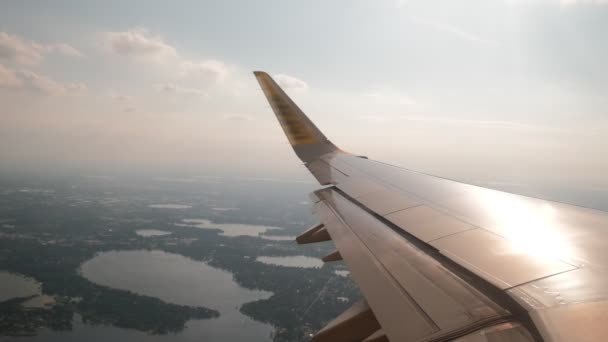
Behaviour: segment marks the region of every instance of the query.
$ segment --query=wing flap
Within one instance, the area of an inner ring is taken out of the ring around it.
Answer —
[[[365,297],[389,339],[393,341],[416,341],[433,336],[447,336],[473,330],[477,327],[510,316],[509,312],[494,302],[482,293],[470,286],[436,260],[409,242],[382,222],[333,189],[325,189],[315,193],[322,200],[315,204],[315,211],[327,229]],[[408,329],[403,329],[403,324],[407,324]]]
[[[453,235],[433,241],[432,245],[439,249],[441,253],[456,261],[473,272],[489,280],[496,286],[502,289],[510,288],[534,280],[576,269],[575,267],[555,259],[539,256],[531,258],[529,253],[520,249],[504,238],[481,229],[476,229]]]
[[[333,320],[315,335],[312,342],[342,342],[361,341],[379,330],[380,326],[377,320],[366,301],[364,300],[356,303]]]
[[[371,192],[357,198],[358,201],[373,211],[380,215],[385,215],[405,209],[420,205],[422,202],[412,197],[409,197],[397,192],[386,189],[382,189],[382,190]]]
[[[363,342],[387,342],[389,341],[384,332],[380,329],[371,335],[366,338]]]
[[[393,341],[416,341],[437,331],[436,327],[433,323],[417,306],[376,259],[351,230],[341,222],[324,202],[318,202],[314,209],[321,217],[340,253],[348,265],[352,275],[355,279],[378,320]],[[405,322],[411,325],[411,329],[400,329]]]
[[[382,185],[376,182],[368,180],[364,178],[349,176],[350,177],[345,177],[336,183],[337,187],[347,193],[352,197],[355,198],[378,191],[385,189]]]
[[[476,229],[477,227],[444,214],[427,206],[422,205],[391,213],[385,216],[389,221],[417,237],[423,241],[428,242],[461,232],[468,230]]]

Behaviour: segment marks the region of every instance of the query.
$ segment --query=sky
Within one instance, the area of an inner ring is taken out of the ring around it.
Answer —
[[[335,144],[347,151],[416,170],[465,181],[504,184],[567,184],[582,188],[608,190],[608,95],[608,0],[532,0],[426,1],[402,0],[360,1],[102,1],[48,1],[4,1],[0,15],[0,170],[78,170],[93,174],[130,170],[149,174],[204,175],[230,174],[312,180],[291,150],[251,71],[267,70]]]

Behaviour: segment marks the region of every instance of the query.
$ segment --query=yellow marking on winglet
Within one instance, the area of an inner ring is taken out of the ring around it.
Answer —
[[[271,99],[271,103],[278,108],[278,115],[279,121],[292,145],[305,144],[318,142],[318,140],[313,132],[291,107],[283,102],[282,98],[273,96]]]
[[[261,83],[262,89],[267,95],[269,101],[289,141],[293,145],[316,143],[320,141],[312,129],[308,126],[306,122],[299,114],[296,109],[286,101],[284,97],[265,81]]]

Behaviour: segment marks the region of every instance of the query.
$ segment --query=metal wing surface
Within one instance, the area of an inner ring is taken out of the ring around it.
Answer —
[[[606,341],[608,333],[608,242],[608,213],[590,209],[497,191],[416,172],[375,161],[342,151],[329,141],[272,79],[265,72],[254,72],[262,89],[297,155],[324,188],[310,194],[320,223],[298,237],[299,244],[332,240],[338,250],[326,257],[325,261],[344,260],[365,298],[338,317],[315,335],[314,341],[458,341],[463,342],[494,341]]]

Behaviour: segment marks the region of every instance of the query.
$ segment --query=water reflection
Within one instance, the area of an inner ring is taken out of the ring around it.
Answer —
[[[278,230],[283,228],[278,227],[246,224],[224,223],[215,223],[206,219],[183,219],[181,224],[175,224],[178,226],[194,227],[204,229],[218,229],[222,231],[221,235],[233,237],[238,236],[258,236],[262,233],[272,230]]]
[[[134,232],[138,235],[144,237],[149,237],[160,236],[169,235],[172,233],[171,232],[154,229],[141,229]]]
[[[261,262],[267,264],[289,267],[319,268],[322,267],[324,263],[321,259],[305,256],[295,256],[279,257],[261,256],[256,258],[256,261]]]
[[[0,271],[0,302],[2,302],[12,298],[22,297],[26,297],[40,293],[40,284],[36,281],[30,278],[27,278],[21,275],[4,271]]]
[[[166,209],[188,209],[193,207],[189,205],[178,204],[166,203],[164,204],[152,204],[147,207],[153,208]]]
[[[268,240],[279,241],[291,241],[295,242],[296,237],[294,236],[274,235],[259,235],[260,238]]]
[[[218,319],[202,320],[194,320],[187,323],[187,329],[181,333],[173,336],[172,340],[189,341],[196,337],[200,341],[266,341],[274,329],[269,325],[255,321],[241,314],[238,309],[244,303],[270,297],[273,293],[262,291],[255,291],[243,288],[234,282],[232,274],[180,255],[156,251],[114,251],[99,254],[81,266],[82,275],[93,282],[110,287],[133,291],[142,294],[157,297],[168,302],[185,305],[203,306],[221,311]],[[108,330],[115,334],[116,329]],[[148,340],[157,340],[148,336]]]
[[[56,302],[55,298],[53,296],[43,295],[39,295],[30,299],[29,299],[21,304],[23,307],[30,308],[48,308],[54,305]]]
[[[75,315],[72,331],[54,331],[47,329],[40,330],[37,336],[12,338],[6,341],[49,342],[80,342],[84,341],[91,342],[123,341],[136,342],[239,342],[262,341],[271,341],[269,335],[272,329],[265,325],[256,322],[235,327],[226,322],[221,325],[217,325],[222,319],[204,320],[193,320],[188,322],[185,329],[178,334],[152,335],[140,331],[109,326],[83,324],[79,315]],[[0,341],[4,341],[1,336]]]
[[[337,275],[344,277],[348,277],[350,275],[350,271],[346,270],[336,270],[333,272]]]

